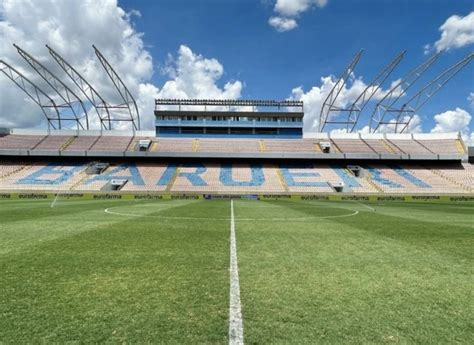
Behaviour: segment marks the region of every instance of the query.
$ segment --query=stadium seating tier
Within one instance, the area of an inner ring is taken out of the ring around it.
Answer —
[[[25,190],[99,191],[112,179],[124,179],[128,181],[123,188],[124,191],[194,193],[306,193],[334,192],[332,185],[343,182],[347,192],[360,193],[418,193],[429,194],[474,193],[474,167],[470,164],[423,165],[419,164],[369,164],[364,166],[360,177],[356,177],[352,171],[341,165],[316,163],[294,164],[282,163],[278,164],[244,163],[170,163],[134,162],[112,163],[102,174],[92,175],[85,174],[91,162],[75,163],[49,162],[20,162],[2,161],[0,165],[0,190]]]
[[[328,141],[332,143],[332,152],[347,154],[406,154],[431,156],[436,155],[450,155],[457,156],[466,154],[465,149],[459,138],[445,139],[373,139],[351,138],[334,138],[326,140],[314,139],[222,139],[202,138],[198,139],[186,138],[169,138],[118,136],[99,136],[85,135],[75,136],[51,135],[47,136],[31,135],[19,135],[15,134],[0,137],[0,150],[6,150],[19,149],[36,151],[47,150],[62,151],[66,153],[74,151],[109,152],[116,152],[139,151],[138,143],[140,139],[151,139],[150,151],[161,153],[244,153],[252,154],[267,153],[296,154],[322,154],[319,143],[323,141]]]

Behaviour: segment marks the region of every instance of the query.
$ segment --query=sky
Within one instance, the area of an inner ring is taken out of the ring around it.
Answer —
[[[72,85],[50,57],[44,45],[48,43],[80,71],[110,103],[121,102],[94,55],[91,45],[95,44],[109,60],[137,99],[144,129],[153,129],[153,98],[299,99],[305,102],[305,133],[318,131],[321,106],[339,76],[359,49],[364,49],[363,55],[337,100],[337,106],[349,107],[378,73],[400,52],[406,50],[404,58],[364,110],[356,130],[367,132],[369,120],[376,103],[405,75],[436,52],[443,53],[401,100],[406,100],[428,82],[450,66],[474,51],[474,4],[466,0],[151,0],[0,0],[0,58],[18,69],[54,98],[54,94],[19,56],[12,44],[16,43],[37,58],[74,89]],[[408,128],[408,132],[461,132],[466,141],[474,141],[474,62],[458,74],[415,115]],[[0,73],[0,127],[44,127],[45,123],[39,107],[31,102],[10,80]],[[98,120],[91,114],[93,126],[98,126]],[[381,131],[393,131],[392,126],[384,126]]]

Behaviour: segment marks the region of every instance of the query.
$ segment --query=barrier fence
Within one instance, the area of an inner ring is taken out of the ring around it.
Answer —
[[[255,195],[242,194],[244,195],[224,194],[170,194],[148,193],[86,193],[55,193],[33,192],[0,192],[0,200],[46,200],[58,197],[62,199],[75,200],[193,200],[238,199],[261,200],[291,200],[295,201],[299,200],[308,201],[314,200],[323,201],[349,201],[372,202],[470,202],[474,202],[474,195],[361,195],[339,194],[316,194],[312,195],[308,194],[275,195],[271,194]]]

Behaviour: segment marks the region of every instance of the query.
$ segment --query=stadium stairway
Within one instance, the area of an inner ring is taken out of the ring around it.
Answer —
[[[94,162],[90,162],[85,166],[83,170],[78,173],[81,175],[79,179],[71,186],[70,190],[76,190],[78,187],[83,185],[84,181],[86,181],[90,176],[86,174],[87,168],[94,164]]]
[[[153,152],[156,152],[158,149],[158,141],[153,141],[151,145],[149,150]]]
[[[421,142],[421,141],[414,139],[414,141],[428,151],[433,154],[437,154],[434,152],[428,147]]]
[[[363,177],[366,182],[373,188],[380,193],[384,193],[384,190],[376,184],[373,180],[373,178],[372,173],[367,171],[365,176]]]
[[[278,178],[282,187],[286,194],[287,193],[289,192],[289,188],[286,181],[283,176],[282,172],[280,168],[276,168],[278,169],[276,170]]]
[[[455,142],[456,147],[458,152],[461,154],[465,154],[466,152],[465,148],[461,141],[462,140],[457,139]]]
[[[380,140],[387,150],[389,152],[394,154],[397,153],[391,145],[384,139]]]
[[[362,138],[360,139],[373,153],[377,154],[378,153],[367,141]]]
[[[6,179],[11,176],[15,174],[19,173],[24,170],[31,166],[31,164],[27,163],[23,165],[22,165],[15,169],[11,171],[6,173],[6,174],[0,176],[0,181],[4,179]]]
[[[135,148],[136,143],[134,135],[130,140],[125,151],[131,152],[129,151],[132,151],[133,152]]]
[[[458,182],[457,180],[443,174],[440,170],[436,169],[429,169],[429,171],[438,176],[453,184],[457,185],[459,187],[468,192],[474,192],[474,188],[470,187]]]
[[[334,147],[337,153],[342,153],[342,151],[338,145],[333,141],[335,140],[330,139],[332,147]]]
[[[200,147],[200,143],[199,139],[194,139],[192,145],[192,151],[194,152],[198,152]]]
[[[387,139],[384,139],[384,140],[387,144],[395,149],[396,149],[395,153],[401,153],[405,154],[408,152],[406,152],[399,147],[398,145],[391,141]],[[397,151],[399,152],[396,152]]]
[[[317,153],[322,153],[322,152],[319,142],[315,142],[313,145],[314,151]]]
[[[168,192],[170,192],[172,189],[177,179],[180,174],[180,169],[181,168],[177,167],[170,181],[166,187],[165,191]]]
[[[32,150],[36,149],[39,146],[48,138],[48,135],[45,136],[34,145],[31,149]]]
[[[60,151],[64,151],[65,150],[76,140],[77,136],[73,136],[71,137],[60,147]]]
[[[98,136],[90,146],[88,149],[88,151],[93,149],[94,147],[100,139],[102,137]]]

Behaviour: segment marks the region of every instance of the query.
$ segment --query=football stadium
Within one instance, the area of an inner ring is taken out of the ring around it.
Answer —
[[[472,52],[424,82],[417,81],[440,57],[440,53],[431,55],[376,99],[376,94],[406,53],[397,54],[346,107],[337,100],[364,52],[358,52],[335,81],[319,112],[319,131],[308,133],[304,130],[305,106],[304,100],[169,98],[154,98],[154,130],[143,129],[139,108],[133,94],[99,47],[93,46],[94,55],[121,101],[112,105],[85,76],[51,46],[45,48],[58,70],[54,71],[19,44],[13,47],[30,69],[40,77],[41,84],[8,61],[0,59],[0,76],[37,107],[45,125],[41,128],[0,128],[0,343],[94,343],[98,342],[159,343],[469,343],[473,340],[472,251],[474,243],[474,151],[459,133],[414,133],[407,131],[415,114],[442,89],[456,83],[454,77],[468,67],[474,58]],[[357,131],[360,122],[367,120],[369,131]],[[44,90],[47,84],[56,94]]]

